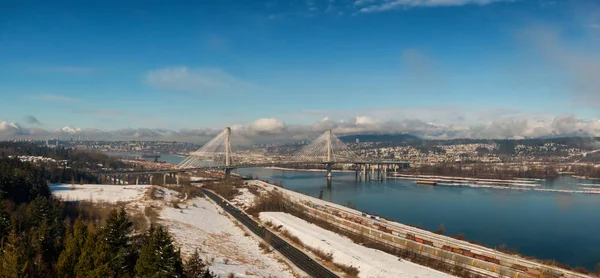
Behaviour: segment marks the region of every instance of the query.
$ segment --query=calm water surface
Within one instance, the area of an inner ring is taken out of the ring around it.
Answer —
[[[575,266],[584,266],[591,270],[600,260],[600,195],[543,192],[461,187],[427,186],[416,185],[412,181],[392,179],[382,182],[356,182],[354,173],[334,173],[331,191],[327,189],[324,172],[285,171],[272,169],[254,168],[237,170],[238,174],[249,175],[273,182],[281,180],[286,188],[315,197],[323,190],[323,198],[339,204],[344,204],[348,201],[356,204],[357,209],[415,226],[420,225],[427,230],[435,230],[443,223],[447,235],[465,234],[468,239],[477,241],[493,247],[505,244],[511,249],[516,248],[520,253],[545,259],[552,259]],[[555,180],[543,182],[543,188],[578,189],[579,182],[589,184],[595,182],[578,180],[567,177],[561,177]]]

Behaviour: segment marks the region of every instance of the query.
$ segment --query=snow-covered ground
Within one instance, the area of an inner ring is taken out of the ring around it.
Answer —
[[[80,201],[103,202],[107,202],[111,203],[133,201],[141,198],[150,186],[151,185],[115,185],[93,184],[74,185],[70,184],[51,184],[50,188],[53,194],[57,197],[66,201]]]
[[[259,214],[262,221],[270,221],[276,226],[280,225],[289,232],[298,237],[305,245],[322,250],[333,255],[333,262],[354,266],[358,268],[360,272],[358,277],[452,277],[453,276],[404,260],[400,261],[397,257],[375,249],[369,248],[356,244],[350,239],[333,232],[326,230],[286,213],[278,212],[264,212]]]
[[[253,206],[257,197],[253,194],[246,188],[240,188],[240,194],[234,197],[231,201],[234,205],[239,207],[245,210],[248,208]]]
[[[179,209],[171,207],[165,207],[160,214],[160,223],[168,227],[175,241],[176,245],[180,247],[183,254],[189,255],[198,247],[203,258],[208,262],[210,270],[222,278],[230,273],[234,273],[236,277],[294,277],[289,266],[277,261],[275,253],[264,254],[259,247],[259,240],[249,234],[247,235],[229,219],[226,213],[208,200],[201,198],[187,200],[186,208]],[[214,261],[210,262],[213,257]]]

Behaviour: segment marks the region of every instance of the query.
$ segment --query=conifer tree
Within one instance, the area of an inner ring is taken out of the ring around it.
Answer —
[[[77,218],[74,225],[73,233],[68,235],[66,240],[64,249],[59,256],[58,261],[56,267],[57,273],[59,277],[75,277],[75,267],[79,260],[81,253],[86,241],[88,231],[87,227],[81,218]]]
[[[206,271],[206,266],[205,264],[200,257],[200,255],[198,249],[196,249],[194,253],[191,256],[186,262],[184,266],[184,273],[187,278],[199,278],[204,277],[204,275]]]
[[[2,192],[0,190],[0,241],[1,243],[5,236],[7,236],[11,229],[11,223],[10,216],[6,210],[4,205],[4,201],[2,196]]]
[[[131,247],[131,238],[130,234],[133,229],[133,222],[128,217],[124,207],[119,210],[112,210],[108,217],[104,231],[104,241],[107,245],[108,251],[113,255],[109,265],[112,271],[119,276],[132,276],[134,272],[135,253]]]
[[[109,269],[109,263],[111,255],[108,251],[107,245],[101,240],[101,229],[88,231],[86,240],[83,246],[79,260],[75,266],[75,277],[91,277],[94,273],[98,273],[100,269]]]
[[[161,226],[156,227],[151,226],[143,239],[139,257],[136,263],[135,270],[136,277],[183,277],[183,268],[180,253],[172,244],[171,238],[167,231]]]
[[[24,245],[22,240],[13,230],[8,236],[5,243],[0,248],[1,252],[0,257],[0,277],[12,278],[23,277],[25,276],[27,268],[27,257]]]

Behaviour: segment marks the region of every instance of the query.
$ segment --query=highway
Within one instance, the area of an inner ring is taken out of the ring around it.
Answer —
[[[323,266],[319,263],[313,260],[307,255],[278,236],[267,229],[260,225],[246,214],[216,194],[209,190],[203,189],[203,192],[210,198],[218,204],[226,211],[254,233],[263,239],[267,238],[270,240],[266,240],[272,247],[283,255],[298,267],[312,277],[335,278],[339,277],[328,269]]]

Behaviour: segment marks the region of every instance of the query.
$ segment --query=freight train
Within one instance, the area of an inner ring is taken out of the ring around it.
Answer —
[[[500,260],[497,259],[489,256],[474,253],[469,250],[462,248],[455,247],[446,245],[445,245],[441,248],[444,250],[460,254],[465,256],[474,258],[489,262],[496,264],[500,264]]]

